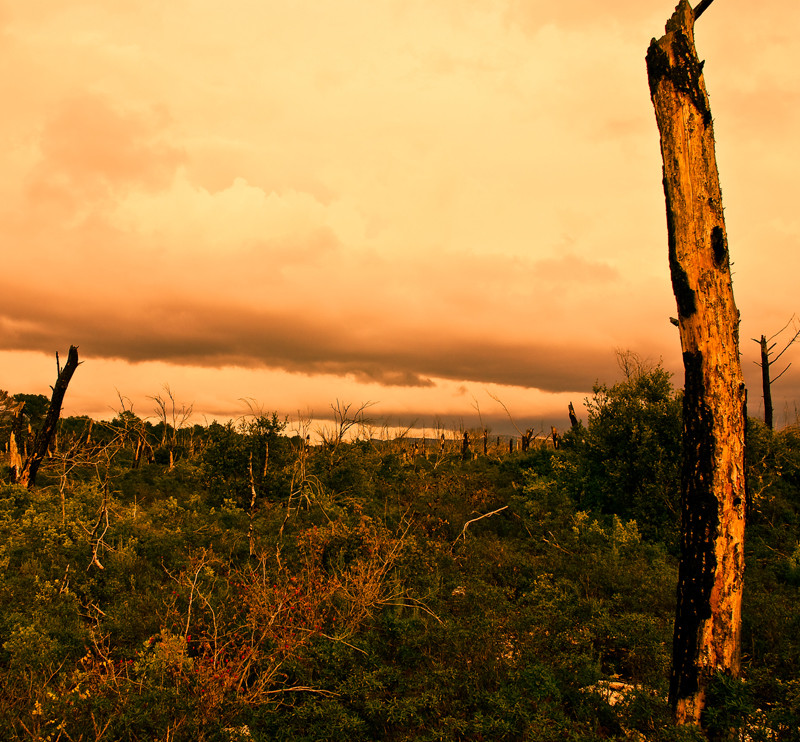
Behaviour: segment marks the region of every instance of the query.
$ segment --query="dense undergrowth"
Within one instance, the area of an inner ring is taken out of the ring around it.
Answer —
[[[0,738],[11,740],[499,740],[696,739],[697,731],[673,727],[666,699],[675,598],[680,399],[658,368],[611,387],[598,386],[588,403],[589,423],[564,435],[561,446],[467,457],[432,446],[414,451],[409,441],[342,440],[334,434],[321,446],[309,446],[274,416],[254,415],[239,423],[180,429],[147,425],[128,412],[90,431],[86,420],[63,420],[59,443],[33,490],[0,485]],[[706,723],[710,735],[747,734],[751,740],[799,740],[800,696],[800,434],[793,428],[774,433],[751,420],[748,443],[750,505],[744,621],[744,682],[718,679]]]

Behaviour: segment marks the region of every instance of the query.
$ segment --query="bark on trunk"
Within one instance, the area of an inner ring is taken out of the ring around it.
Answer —
[[[694,40],[694,13],[687,0],[681,0],[661,39],[652,41],[647,53],[648,80],[661,138],[671,277],[677,303],[685,374],[682,487],[682,544],[675,624],[670,698],[678,723],[700,723],[709,682],[718,671],[736,676],[740,667],[741,606],[744,564],[743,547],[745,514],[744,440],[746,395],[739,358],[739,315],[734,302],[710,108]]]
[[[763,334],[760,339],[761,365],[764,408],[765,423],[771,431],[773,428],[773,408],[771,396],[770,364],[768,342],[766,337]]]
[[[61,408],[66,391],[73,374],[78,365],[78,352],[76,346],[70,346],[67,363],[59,372],[45,419],[35,438],[32,448],[18,476],[18,483],[29,488],[34,487],[39,467],[46,454],[56,431],[56,427],[60,416]]]
[[[20,472],[22,468],[22,459],[17,445],[15,432],[12,429],[8,446],[9,452],[10,480],[15,483],[18,479],[18,472]]]
[[[9,442],[9,450],[10,482],[17,482],[23,466],[22,456],[18,441],[23,440],[22,423],[22,416],[24,409],[25,403],[21,402],[15,406],[13,413],[12,426]]]

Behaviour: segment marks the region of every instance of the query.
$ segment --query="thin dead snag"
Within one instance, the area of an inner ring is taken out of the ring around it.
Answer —
[[[756,363],[761,367],[762,375],[762,389],[764,405],[764,415],[765,423],[770,430],[774,428],[773,415],[773,406],[771,394],[771,386],[776,381],[792,366],[791,362],[776,376],[772,379],[771,368],[783,355],[788,349],[800,339],[800,330],[795,330],[791,338],[775,357],[771,357],[777,343],[771,342],[785,330],[786,330],[795,318],[794,314],[785,326],[777,333],[769,338],[762,334],[759,340],[753,339],[760,347],[760,361]]]
[[[671,277],[677,302],[685,375],[682,489],[682,544],[676,612],[670,697],[678,723],[700,723],[709,682],[717,671],[737,676],[740,668],[741,607],[744,563],[743,548],[745,517],[744,440],[746,395],[739,358],[739,315],[734,302],[710,108],[694,40],[694,13],[687,0],[680,1],[661,39],[652,41],[647,53],[648,80],[661,138]]]
[[[36,436],[31,450],[16,479],[17,483],[30,488],[34,487],[39,467],[46,455],[55,434],[64,397],[73,374],[79,364],[77,347],[71,346],[69,350],[67,362],[63,369],[59,368],[57,380],[54,386],[50,404],[44,421]]]
[[[760,349],[760,365],[762,372],[762,385],[764,405],[764,411],[765,423],[771,431],[773,428],[773,407],[771,393],[770,365],[769,352],[770,350],[766,336],[762,334],[759,341]]]

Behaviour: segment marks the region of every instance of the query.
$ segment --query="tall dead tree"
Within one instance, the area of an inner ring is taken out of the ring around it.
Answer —
[[[16,478],[16,482],[29,488],[34,487],[39,467],[45,456],[56,432],[58,422],[64,397],[70,381],[79,363],[77,347],[71,346],[69,350],[67,362],[62,370],[59,365],[57,379],[53,389],[51,400],[44,422],[37,433],[30,451]]]
[[[766,336],[762,334],[759,342],[760,348],[760,365],[762,372],[762,386],[763,394],[765,423],[771,431],[773,428],[773,408],[771,394],[770,363],[769,357],[770,349]]]
[[[646,57],[650,90],[660,134],[667,219],[670,273],[677,306],[685,375],[683,418],[683,460],[681,490],[682,530],[670,697],[677,723],[701,723],[709,683],[717,672],[737,676],[740,669],[741,602],[743,589],[745,504],[744,444],[746,392],[739,357],[739,314],[734,302],[727,241],[716,160],[711,111],[694,40],[694,21],[711,2],[703,0],[694,12],[687,0],[681,0],[666,26],[665,36],[651,42]]]
[[[771,385],[790,369],[791,362],[775,377],[771,379],[771,367],[800,337],[800,330],[797,330],[793,336],[775,357],[771,358],[772,353],[777,343],[771,342],[788,327],[788,323],[783,329],[768,339],[765,335],[761,335],[760,340],[753,339],[760,347],[760,361],[756,363],[761,367],[762,375],[762,389],[764,405],[764,413],[765,423],[770,430],[774,428],[773,419],[773,406],[771,394]],[[790,318],[790,323],[795,317]]]

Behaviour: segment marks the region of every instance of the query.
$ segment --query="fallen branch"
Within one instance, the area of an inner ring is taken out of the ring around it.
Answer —
[[[476,518],[470,520],[465,523],[463,527],[461,532],[454,542],[453,545],[458,542],[459,538],[462,538],[466,539],[466,531],[469,525],[482,519],[490,517],[496,514],[505,510],[510,506],[506,505],[498,509],[482,515]]]
[[[574,556],[574,553],[569,551],[563,547],[558,544],[555,540],[554,534],[550,531],[547,532],[554,541],[551,541],[544,537],[542,537],[542,540],[549,545],[554,547],[571,556]]]
[[[264,691],[264,695],[273,695],[290,692],[303,692],[317,694],[331,697],[334,696],[340,696],[340,694],[332,691],[306,686],[291,686],[293,687],[275,689]]]

